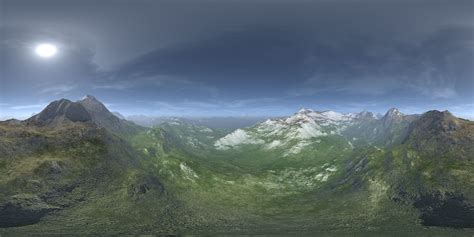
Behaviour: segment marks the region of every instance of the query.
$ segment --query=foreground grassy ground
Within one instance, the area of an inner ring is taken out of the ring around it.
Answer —
[[[340,144],[339,148],[348,148],[337,136],[322,140],[316,148],[303,151],[299,156],[283,157],[277,152],[263,152],[249,147],[239,151],[214,151],[206,147],[197,153],[183,143],[176,142],[161,128],[144,131],[130,138],[122,138],[85,124],[74,124],[60,129],[44,130],[39,128],[0,126],[2,152],[8,156],[0,162],[0,199],[3,207],[15,206],[17,213],[41,214],[26,225],[0,229],[3,234],[166,234],[268,234],[311,235],[315,233],[335,235],[368,236],[409,234],[419,236],[472,236],[472,229],[433,227],[423,226],[422,211],[414,206],[421,194],[452,193],[463,193],[466,202],[472,201],[472,153],[462,148],[448,149],[441,157],[439,151],[420,153],[412,149],[414,142],[385,149],[369,146],[353,149],[335,149],[331,144]]]

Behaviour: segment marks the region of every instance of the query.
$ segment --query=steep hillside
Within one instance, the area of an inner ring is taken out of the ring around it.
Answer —
[[[406,130],[406,134],[402,138],[400,142],[384,148],[369,149],[356,155],[348,167],[345,177],[337,186],[360,187],[376,183],[382,187],[385,194],[391,200],[398,205],[410,206],[416,210],[423,225],[430,226],[440,226],[462,228],[472,228],[474,221],[473,171],[474,167],[474,122],[456,118],[448,112],[429,111],[413,121]]]
[[[405,115],[393,108],[380,118],[369,112],[343,114],[331,111],[320,112],[304,109],[287,118],[269,120],[228,133],[178,119],[171,120],[151,129],[144,129],[116,117],[95,98],[89,96],[78,102],[63,100],[53,102],[40,113],[25,121],[10,120],[0,123],[0,234],[30,234],[37,233],[60,234],[80,233],[93,234],[178,234],[182,233],[201,234],[217,233],[262,234],[276,233],[299,234],[322,232],[382,234],[386,233],[441,234],[469,234],[474,222],[474,122],[457,118],[448,112],[430,111],[421,115]]]
[[[292,166],[296,165],[303,166],[310,164],[317,164],[322,165],[328,162],[339,162],[351,156],[354,152],[375,146],[384,148],[393,145],[399,144],[406,135],[409,124],[417,117],[404,115],[395,109],[391,109],[381,118],[377,118],[373,113],[367,112],[343,114],[332,111],[326,111],[320,112],[307,109],[303,109],[288,118],[268,120],[249,128],[238,129],[214,142],[216,153],[224,153],[228,156],[235,156],[237,161],[241,161],[245,163],[249,160],[273,166]],[[300,162],[293,162],[296,158]],[[260,159],[255,159],[256,155]]]
[[[23,122],[0,122],[0,228],[11,227],[9,233],[74,233],[78,231],[85,233],[115,233],[139,231],[140,233],[148,226],[153,226],[162,233],[176,233],[178,224],[168,215],[179,216],[185,220],[187,215],[179,213],[182,209],[174,197],[168,193],[159,178],[152,171],[141,157],[121,135],[100,126],[103,122],[91,118],[81,104],[65,100],[53,102],[41,113]]]
[[[100,127],[102,127],[113,133],[128,137],[132,136],[137,133],[145,129],[129,121],[122,119],[118,117],[107,109],[104,104],[99,101],[93,96],[87,95],[81,100],[76,102],[82,105],[89,113],[91,115],[92,121]]]
[[[98,127],[105,128],[108,132],[123,136],[124,137],[130,137],[139,132],[145,129],[129,121],[120,118],[111,112],[99,101],[94,96],[87,95],[81,100],[75,102],[65,99],[58,100],[51,103],[43,110],[38,114],[24,121],[23,123],[40,126],[60,126],[64,123],[79,122],[86,122],[94,124]]]
[[[92,121],[91,115],[84,106],[83,107],[80,103],[72,102],[66,99],[60,99],[62,100],[55,101],[51,103],[40,113],[24,121],[28,124],[41,125],[50,125],[55,126],[59,125],[63,123],[80,122],[85,122]]]
[[[293,228],[309,231],[324,228],[339,229],[343,226],[352,231],[369,228],[385,230],[403,228],[407,231],[416,231],[423,226],[470,227],[472,203],[471,195],[472,189],[471,178],[472,163],[464,157],[471,155],[472,139],[471,122],[451,117],[446,120],[454,120],[459,133],[438,134],[443,137],[460,141],[457,146],[445,145],[440,141],[435,146],[460,153],[429,153],[429,147],[424,147],[434,138],[433,131],[449,130],[452,125],[444,119],[432,121],[432,111],[420,116],[404,115],[392,108],[385,116],[378,118],[367,112],[346,115],[333,112],[319,112],[303,110],[286,119],[269,120],[249,128],[239,129],[223,137],[214,139],[214,151],[207,146],[194,153],[179,152],[191,137],[204,144],[208,144],[213,141],[196,135],[196,128],[183,122],[156,128],[140,139],[134,145],[156,162],[159,176],[172,187],[179,198],[207,221],[209,228],[230,229],[240,226],[244,228],[267,230],[282,224],[271,215],[294,220],[293,225],[285,221],[287,231]],[[154,137],[172,137],[174,148],[154,150]],[[305,143],[299,151],[290,153],[300,143]],[[426,129],[429,123],[437,124],[431,129]],[[250,227],[249,222],[257,223],[255,227]],[[182,137],[181,143],[173,141]],[[430,134],[419,135],[421,131]]]
[[[428,111],[410,125],[408,134],[402,144],[392,151],[393,157],[401,164],[392,166],[395,172],[404,171],[404,177],[397,181],[397,190],[400,197],[414,201],[413,205],[420,210],[423,223],[427,225],[473,228],[474,226],[474,122],[460,119],[455,117],[447,111],[442,112],[436,111]]]

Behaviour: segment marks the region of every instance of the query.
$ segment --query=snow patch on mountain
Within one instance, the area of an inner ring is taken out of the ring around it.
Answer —
[[[282,143],[280,140],[273,140],[273,141],[266,145],[265,148],[269,150],[275,148],[279,147]]]
[[[199,140],[193,137],[186,137],[186,141],[189,146],[196,148],[198,148],[198,147],[203,145]]]
[[[214,145],[215,145],[216,149],[225,150],[244,144],[264,144],[265,142],[261,139],[252,137],[252,136],[248,134],[245,130],[241,129],[237,129],[237,130],[216,141]]]
[[[311,144],[310,142],[306,140],[302,140],[295,145],[290,148],[283,156],[287,156],[292,154],[296,154],[300,153],[302,149],[306,147],[307,145]]]
[[[322,182],[326,182],[330,175],[331,174],[325,173],[319,173],[321,174],[317,174],[315,178],[319,181]]]
[[[283,134],[285,130],[286,126],[286,124],[282,123],[282,120],[271,120],[269,119],[264,122],[260,123],[257,128],[258,133],[264,134],[264,136],[279,136]]]
[[[350,118],[345,115],[337,112],[331,111],[324,111],[326,112],[322,112],[321,115],[326,118],[330,120],[336,121],[340,121],[347,120]]]
[[[204,128],[203,128],[199,131],[204,132],[212,132],[214,131],[210,128],[206,127]]]
[[[328,134],[321,131],[321,127],[313,121],[310,122],[301,124],[299,128],[296,131],[295,137],[297,138],[304,139],[309,139],[315,137],[324,136]]]
[[[189,179],[189,180],[193,181],[199,177],[193,169],[186,165],[186,163],[182,162],[179,166],[181,170],[184,174],[185,178]]]
[[[274,119],[269,119],[250,128],[243,129],[239,129],[228,135],[218,140],[215,144],[215,148],[225,150],[237,147],[241,144],[255,144],[260,145],[264,144],[263,149],[285,148],[286,152],[282,155],[298,154],[307,146],[315,142],[314,138],[335,135],[342,135],[346,129],[357,125],[364,121],[376,119],[374,114],[370,112],[364,111],[360,113],[351,113],[345,114],[332,111],[315,111],[308,109],[302,109],[288,118]],[[321,142],[318,138],[316,141]]]

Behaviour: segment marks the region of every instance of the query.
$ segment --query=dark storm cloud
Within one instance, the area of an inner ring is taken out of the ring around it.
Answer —
[[[302,84],[301,88],[290,90],[290,94],[297,95],[312,95],[327,92],[393,96],[397,97],[404,96],[416,97],[418,92],[426,96],[436,98],[449,98],[458,96],[472,96],[473,80],[473,57],[474,49],[473,45],[474,28],[470,27],[447,26],[430,34],[424,39],[410,43],[393,41],[389,43],[385,41],[356,40],[352,39],[350,43],[339,45],[335,48],[325,46],[320,49],[332,52],[325,55],[316,54],[311,58],[314,74]],[[334,57],[329,55],[334,55],[336,60],[330,60]]]
[[[134,76],[148,78],[153,75],[174,75],[185,78],[191,78],[197,82],[214,85],[230,92],[235,90],[239,95],[252,95],[252,93],[267,93],[267,90],[261,90],[271,84],[273,87],[280,88],[286,86],[292,80],[297,80],[306,76],[308,67],[304,64],[308,53],[306,47],[295,39],[290,38],[286,35],[291,36],[291,32],[273,31],[266,29],[256,29],[254,30],[243,30],[227,32],[212,39],[189,45],[168,49],[161,49],[153,51],[122,66],[117,73],[123,78]]]
[[[208,113],[288,113],[302,106],[348,111],[358,109],[384,110],[388,107],[399,106],[413,112],[436,108],[454,108],[466,115],[472,114],[473,66],[474,22],[472,1],[374,1],[370,0],[338,1],[150,1],[47,1],[7,0],[2,2],[1,48],[2,58],[2,108],[27,108],[60,96],[75,97],[88,93],[94,94],[127,113],[150,110],[181,114],[185,111]],[[59,57],[49,61],[41,61],[31,55],[31,46],[42,41],[56,42],[61,48]]]
[[[285,91],[290,96],[316,95],[330,93],[339,95],[343,93],[392,96],[405,96],[417,98],[419,94],[434,98],[448,98],[471,95],[473,68],[473,28],[467,27],[446,26],[441,29],[428,35],[419,41],[408,43],[401,41],[391,41],[353,37],[328,43],[319,41],[316,35],[303,35],[291,38],[294,32],[270,31],[265,29],[245,31],[227,32],[222,36],[194,45],[171,49],[153,51],[122,66],[118,73],[124,78],[135,77],[136,81],[142,77],[148,79],[153,75],[177,75],[215,85],[232,94],[233,92],[250,96],[262,95],[267,96],[283,92],[285,88],[295,87]]]

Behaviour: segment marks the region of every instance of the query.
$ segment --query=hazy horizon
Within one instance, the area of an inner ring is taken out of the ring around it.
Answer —
[[[113,105],[102,101],[98,98],[111,112],[119,113],[127,119],[142,117],[146,117],[150,119],[157,118],[188,118],[192,119],[207,118],[253,118],[255,119],[285,117],[290,116],[296,113],[301,109],[310,109],[316,111],[327,111],[329,110],[345,114],[350,113],[357,113],[365,111],[373,113],[377,115],[383,115],[390,109],[395,107],[386,108],[385,110],[376,111],[364,110],[366,109],[361,110],[341,111],[328,108],[322,109],[307,107],[303,106],[295,108],[293,111],[283,111],[278,114],[226,114],[200,114],[178,113],[160,114],[161,111],[151,111],[148,113],[142,113],[130,114],[124,113],[118,110],[113,110]],[[41,112],[49,103],[42,104],[44,105],[39,104],[36,106],[17,106],[17,110],[29,110],[34,111],[28,114],[18,115],[6,115],[0,114],[0,121],[11,119],[23,120],[28,118]],[[424,111],[408,110],[397,108],[399,110],[403,113],[408,115],[415,114],[421,114],[430,110],[436,110],[443,111],[447,110],[457,117],[470,120],[474,120],[474,116],[468,116],[464,117],[451,110],[441,108],[437,109],[435,108]],[[72,101],[76,101],[82,99],[82,97],[77,99],[67,98],[59,98],[55,100],[63,99],[67,99]]]

